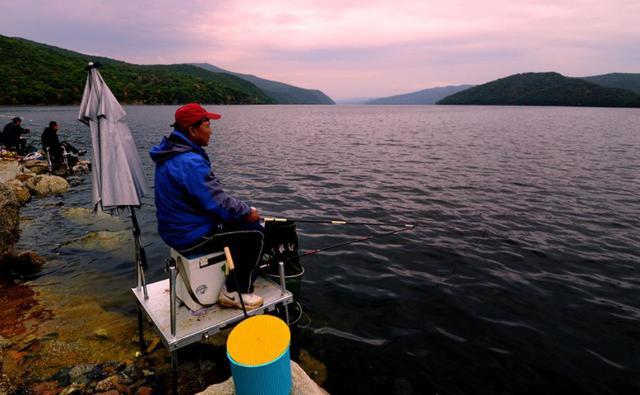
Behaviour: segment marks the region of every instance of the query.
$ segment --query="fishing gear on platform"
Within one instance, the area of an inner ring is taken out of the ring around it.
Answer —
[[[351,225],[374,226],[389,226],[410,228],[414,228],[416,226],[412,224],[402,224],[390,222],[381,222],[353,221],[334,219],[315,219],[293,218],[265,217],[262,217],[261,220],[268,222],[312,223],[320,224],[335,225]]]

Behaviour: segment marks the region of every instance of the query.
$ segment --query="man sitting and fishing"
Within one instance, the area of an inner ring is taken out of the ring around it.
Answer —
[[[211,167],[211,162],[203,147],[208,145],[212,132],[211,121],[220,119],[221,115],[208,112],[196,102],[179,107],[175,114],[174,130],[149,152],[156,165],[155,176],[155,198],[159,235],[170,247],[187,257],[194,257],[221,250],[226,246],[230,247],[237,275],[238,285],[228,277],[218,300],[221,305],[240,308],[241,304],[236,291],[240,291],[245,307],[249,309],[260,307],[264,300],[253,292],[253,285],[258,273],[257,266],[261,257],[264,235],[257,209],[226,193]]]
[[[44,130],[41,136],[41,139],[44,152],[48,154],[51,162],[58,163],[63,161],[65,151],[72,154],[76,162],[78,157],[84,155],[87,151],[81,151],[76,148],[67,142],[66,141],[60,142],[58,134],[59,127],[56,121],[51,121],[48,126]]]
[[[22,135],[30,132],[30,129],[26,129],[21,126],[22,118],[18,117],[14,117],[11,122],[6,125],[3,129],[0,141],[7,149],[15,150],[18,155],[24,155],[26,146],[26,139]]]

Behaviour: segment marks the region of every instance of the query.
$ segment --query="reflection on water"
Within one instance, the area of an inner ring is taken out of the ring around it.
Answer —
[[[327,366],[325,387],[332,393],[520,393],[524,392],[637,393],[640,387],[632,372],[638,371],[640,299],[638,268],[639,221],[640,112],[636,109],[408,106],[220,106],[224,119],[215,123],[212,144],[207,150],[226,189],[270,215],[313,218],[342,218],[418,224],[416,230],[303,259],[306,271],[297,296],[304,307],[304,327],[295,333],[294,343]],[[133,253],[127,216],[116,220],[85,217],[90,206],[90,177],[77,179],[66,195],[33,200],[23,211],[21,248],[32,248],[49,260],[39,277],[27,279],[27,284],[46,290],[39,305],[56,313],[45,324],[59,326],[54,331],[101,345],[91,334],[112,321],[114,326],[105,328],[116,345],[107,358],[127,358],[134,348],[128,339],[135,333],[135,305],[128,289],[134,284]],[[168,132],[174,106],[133,106],[125,108],[151,186],[154,168],[146,152]],[[88,147],[88,129],[75,120],[77,107],[0,108],[0,116],[19,113],[34,132],[53,119],[59,121],[63,137],[76,146]],[[387,230],[383,228],[298,224],[301,249],[312,249]],[[168,250],[157,236],[153,200],[149,195],[138,214],[150,265],[149,281],[161,279]],[[96,304],[67,317],[56,312],[87,297]],[[55,352],[44,347],[39,357]]]

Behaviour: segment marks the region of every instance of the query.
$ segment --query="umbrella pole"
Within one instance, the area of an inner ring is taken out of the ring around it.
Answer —
[[[146,254],[141,242],[140,237],[141,233],[135,212],[133,206],[129,206],[132,221],[133,225],[133,230],[134,242],[136,253],[136,261],[137,281],[138,279],[137,288],[139,292],[142,287],[144,293],[144,299],[148,301],[148,295],[145,276],[144,271],[147,267]]]

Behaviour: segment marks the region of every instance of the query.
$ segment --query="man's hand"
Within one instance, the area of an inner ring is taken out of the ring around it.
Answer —
[[[252,222],[259,221],[260,219],[260,215],[258,211],[255,207],[251,207],[251,210],[246,219],[247,222]]]

